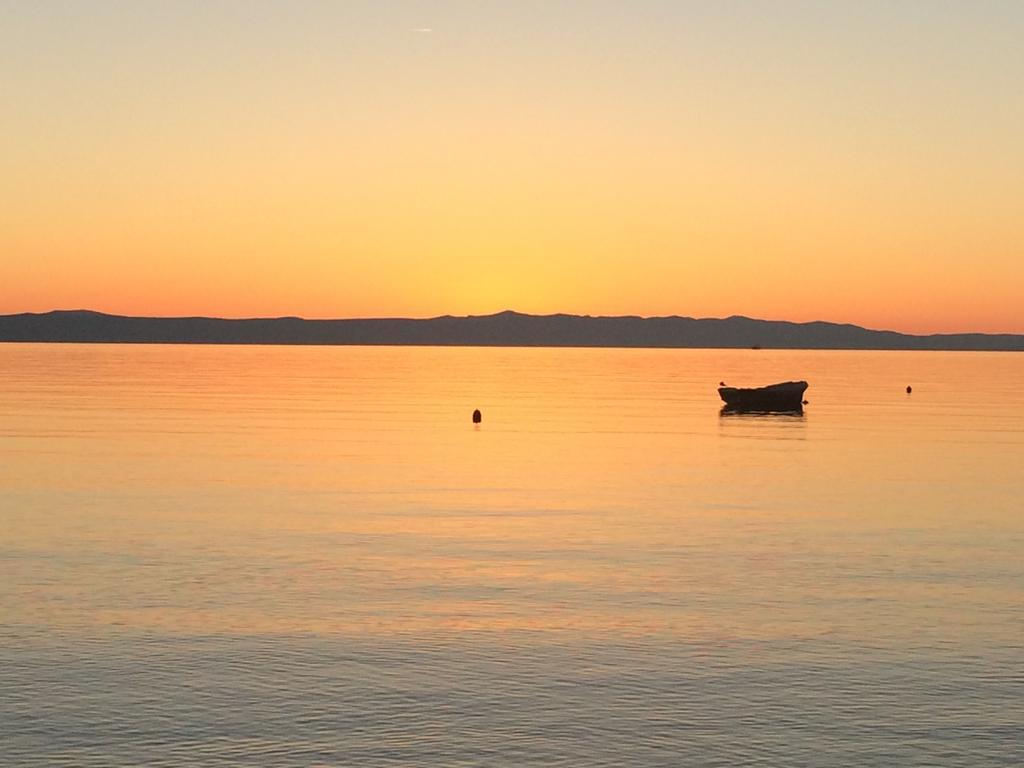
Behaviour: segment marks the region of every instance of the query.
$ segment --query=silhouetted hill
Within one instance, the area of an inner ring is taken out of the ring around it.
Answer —
[[[250,319],[125,317],[82,310],[0,316],[0,341],[39,342],[387,345],[539,346],[709,348],[870,349],[919,350],[1024,350],[1024,335],[971,333],[918,336],[865,329],[854,325],[823,322],[800,323],[758,320],[740,316],[718,319],[697,319],[686,317],[596,317],[559,314],[536,316],[507,311],[491,315],[424,319],[383,318],[379,319],[309,320],[293,317]]]

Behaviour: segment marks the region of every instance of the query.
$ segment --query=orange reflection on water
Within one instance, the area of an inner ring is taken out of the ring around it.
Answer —
[[[1017,568],[1024,402],[1012,385],[1024,372],[1021,356],[973,354],[660,350],[34,346],[3,346],[7,374],[0,384],[0,487],[5,503],[3,620],[62,630],[109,627],[179,633],[433,633],[513,630],[593,634],[665,634],[717,641],[815,636],[942,635],[950,621],[973,623],[989,641],[1010,631],[1002,616],[1023,596],[1004,576]],[[744,385],[796,378],[812,382],[803,418],[722,417],[715,389],[718,380]],[[474,407],[483,410],[482,426],[469,422]]]

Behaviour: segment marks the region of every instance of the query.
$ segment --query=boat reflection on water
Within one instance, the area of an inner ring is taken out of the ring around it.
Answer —
[[[798,408],[789,410],[766,410],[746,409],[725,405],[720,410],[719,415],[723,417],[743,417],[766,418],[776,418],[784,420],[793,419],[801,419],[805,418],[805,413],[802,406]]]

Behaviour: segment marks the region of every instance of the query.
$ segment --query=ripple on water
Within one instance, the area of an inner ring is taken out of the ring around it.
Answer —
[[[239,638],[123,637],[82,639],[70,647],[55,641],[22,645],[9,636],[0,655],[6,679],[0,714],[5,726],[5,766],[202,765],[536,765],[877,765],[1009,766],[1024,761],[1024,713],[1018,677],[997,675],[983,663],[941,656],[910,659],[897,652],[810,644],[801,651],[762,644],[695,645],[652,638],[631,642],[550,636],[482,634],[432,638]]]

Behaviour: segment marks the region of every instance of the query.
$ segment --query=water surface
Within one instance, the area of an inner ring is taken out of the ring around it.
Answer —
[[[979,353],[421,348],[6,345],[0,347],[0,722],[5,766],[264,765],[1013,766],[1024,762],[1024,355]],[[717,381],[740,386],[797,378],[811,382],[804,416],[721,416]]]

